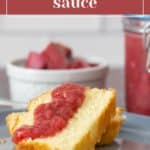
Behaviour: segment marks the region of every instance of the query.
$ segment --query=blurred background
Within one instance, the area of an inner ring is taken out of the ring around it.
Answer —
[[[122,16],[117,16],[109,15],[105,16],[93,15],[95,16],[90,15],[82,16],[78,15],[74,15],[42,16],[15,16],[0,16],[0,79],[0,99],[9,99],[9,90],[8,83],[5,71],[5,65],[10,61],[16,58],[26,57],[28,53],[32,50],[36,51],[40,51],[51,41],[55,41],[63,43],[72,47],[76,55],[85,56],[99,56],[105,58],[110,66],[110,70],[107,82],[107,87],[112,87],[117,89],[118,97],[118,103],[124,107],[124,75],[123,71],[124,63],[124,44],[122,24]]]

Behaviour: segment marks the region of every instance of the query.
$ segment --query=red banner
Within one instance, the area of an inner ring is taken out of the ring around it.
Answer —
[[[6,0],[0,0],[0,14],[6,14]]]
[[[144,13],[146,14],[150,14],[150,0],[144,0],[144,7],[143,5],[144,9]]]
[[[7,1],[7,10],[8,14],[141,14],[144,12],[148,14],[150,13],[150,0],[4,0],[0,0],[3,4],[4,5]],[[4,8],[0,8],[0,13],[5,12]],[[145,8],[144,5],[144,1],[145,1]]]

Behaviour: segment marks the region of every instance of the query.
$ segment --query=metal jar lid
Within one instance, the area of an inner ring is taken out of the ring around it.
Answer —
[[[123,20],[124,30],[127,31],[139,33],[144,33],[145,31],[145,26],[147,26],[147,24],[150,24],[150,15],[127,15],[125,16],[124,16]],[[147,30],[147,32],[150,32],[150,30]]]

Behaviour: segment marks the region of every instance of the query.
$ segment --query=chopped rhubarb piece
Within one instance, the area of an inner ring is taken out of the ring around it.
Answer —
[[[75,58],[73,62],[70,66],[70,68],[74,69],[83,68],[89,67],[89,63],[84,60],[85,59],[79,58]]]
[[[42,52],[44,53],[42,53],[47,63],[49,69],[63,69],[67,68],[68,64],[68,61],[63,52],[59,49],[53,44],[49,44],[47,48]]]
[[[71,48],[68,47],[62,44],[56,43],[51,43],[51,45],[57,49],[62,53],[63,53],[66,58],[71,59],[72,57],[72,53]]]
[[[99,65],[95,63],[94,63],[89,63],[90,68],[91,67],[95,67]]]
[[[34,52],[30,52],[28,57],[26,61],[26,66],[27,68],[40,69],[45,69],[47,67],[45,59],[42,54],[41,54]]]

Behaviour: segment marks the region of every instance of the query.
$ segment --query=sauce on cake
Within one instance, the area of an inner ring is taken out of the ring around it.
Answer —
[[[51,94],[52,95],[52,99],[51,103],[41,104],[35,109],[34,114],[34,122],[33,126],[25,125],[24,125],[16,130],[14,134],[12,139],[15,144],[16,142],[16,144],[22,140],[30,138],[32,139],[48,137],[49,136],[53,136],[57,133],[59,132],[67,126],[69,119],[73,117],[73,115],[77,112],[78,108],[82,105],[85,95],[84,94],[84,87],[78,84],[71,83],[67,83],[54,89]]]

